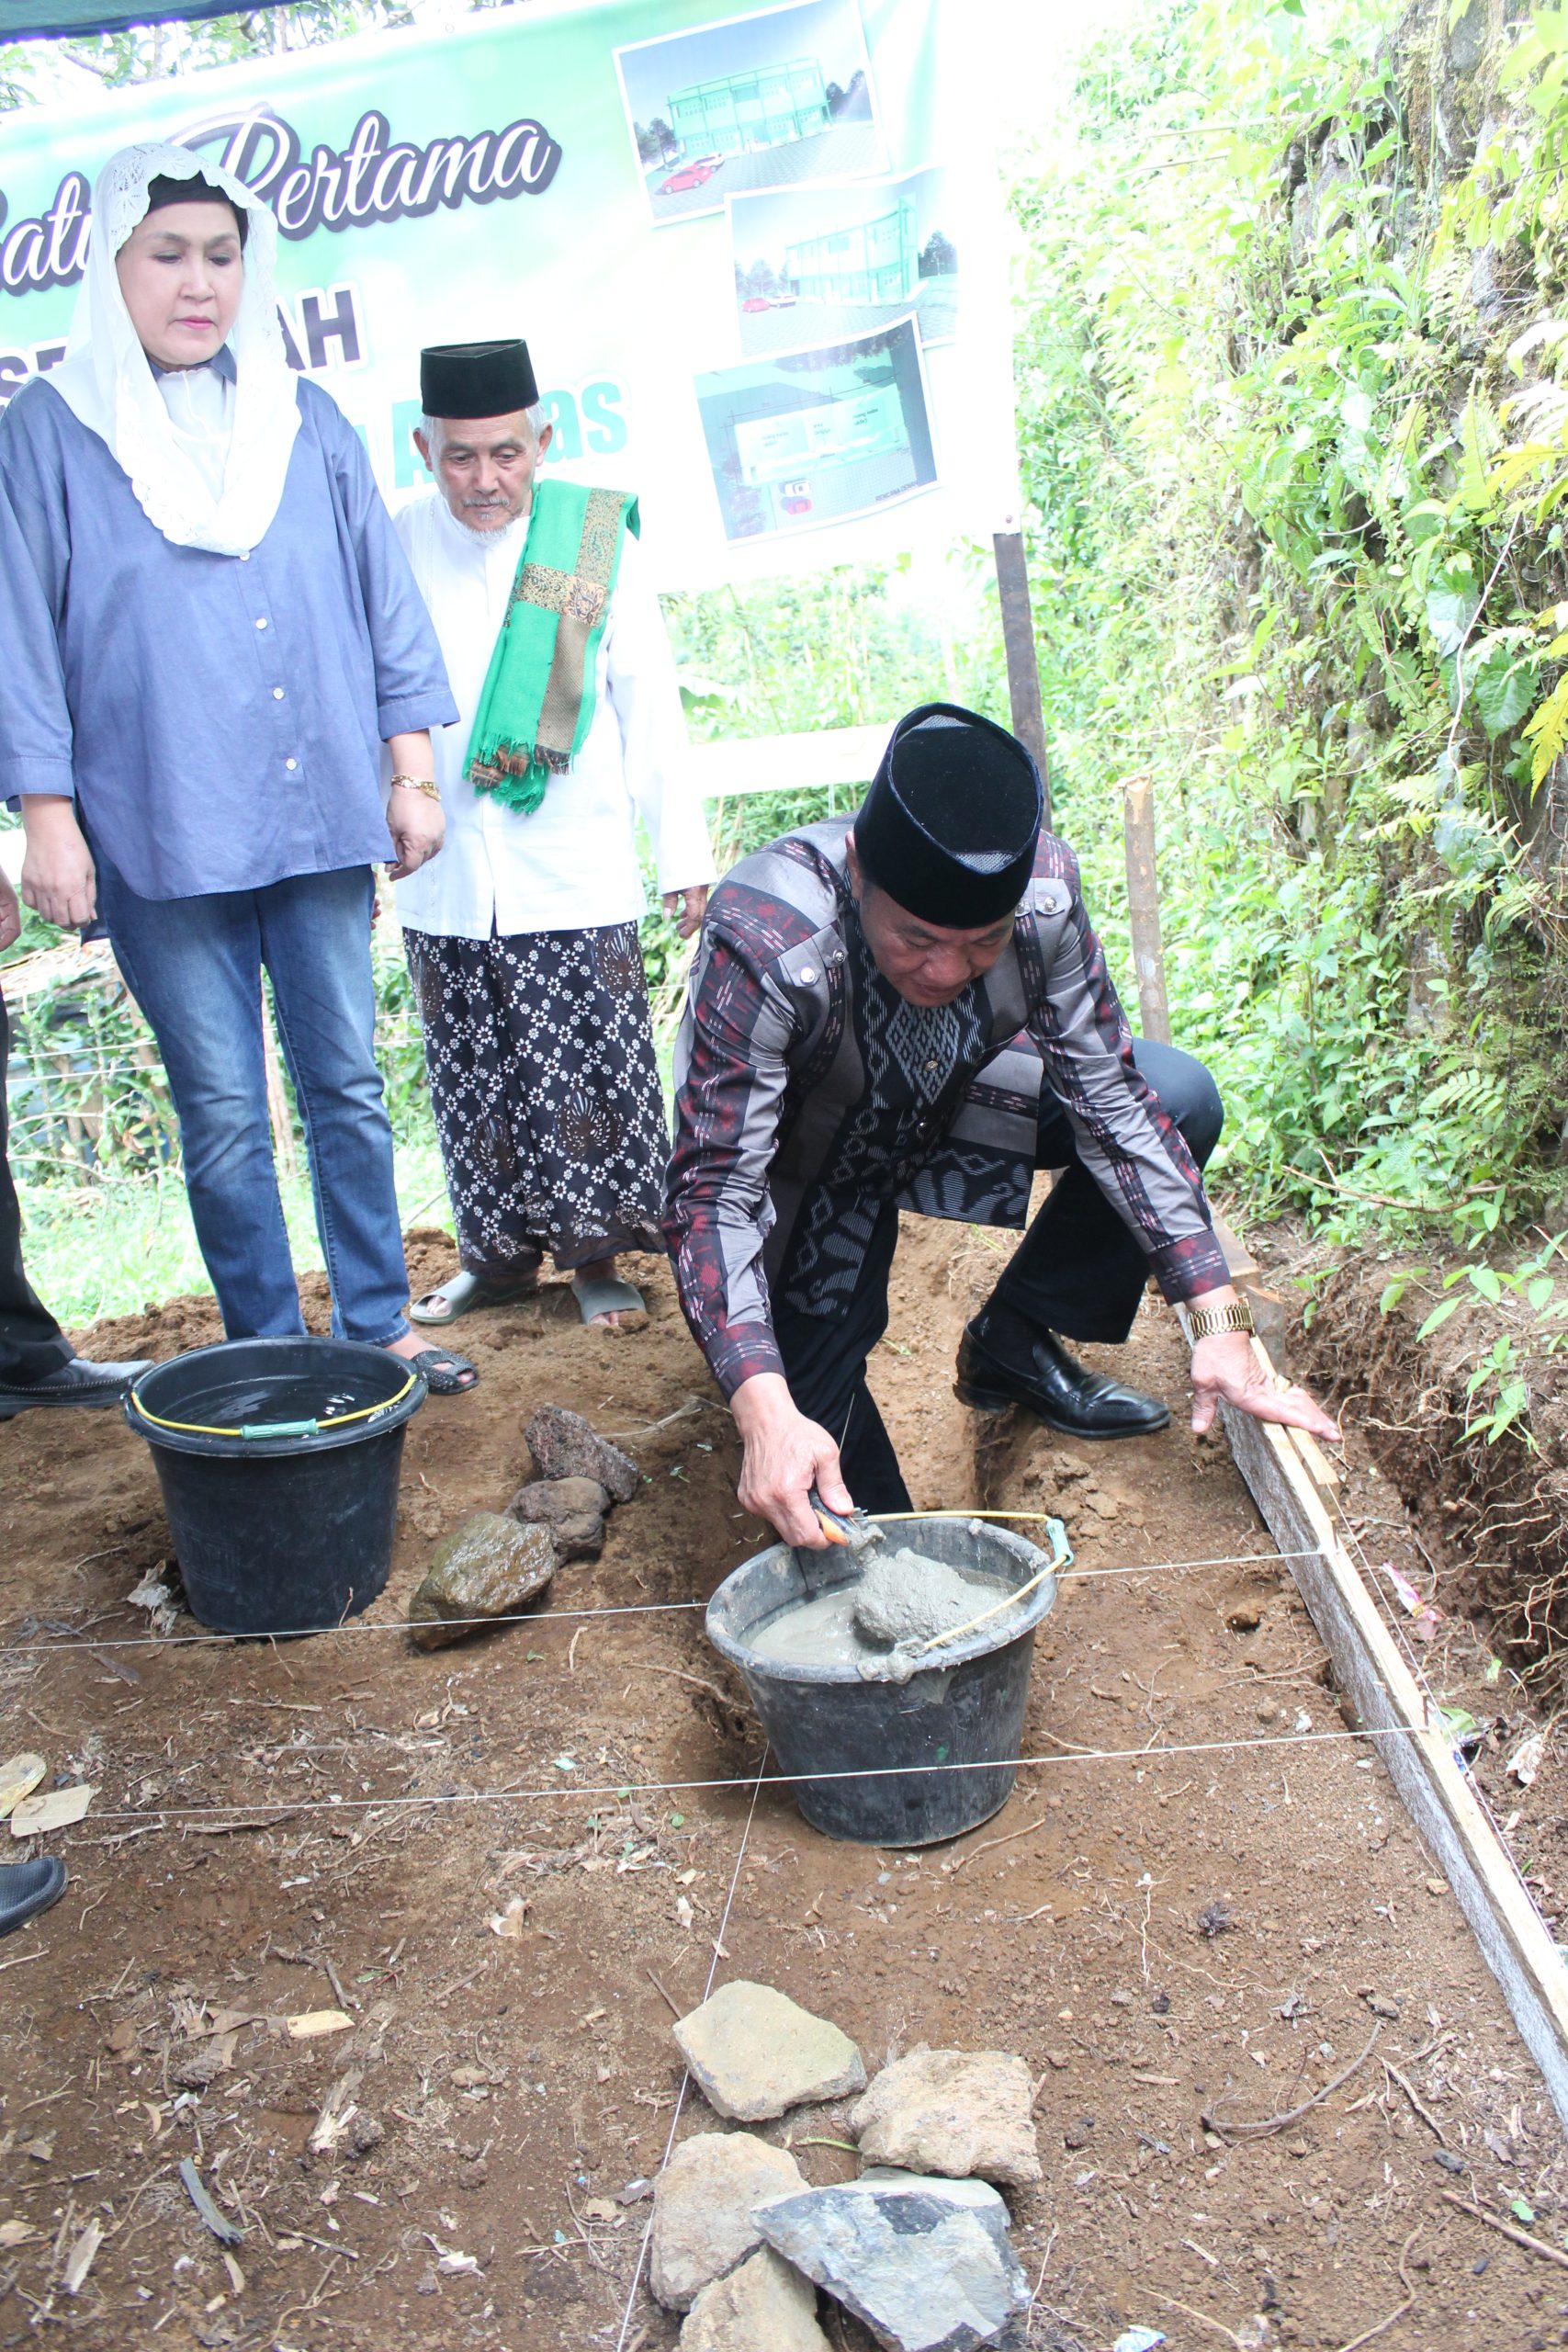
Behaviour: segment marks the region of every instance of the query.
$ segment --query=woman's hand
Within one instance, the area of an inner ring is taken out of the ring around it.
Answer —
[[[23,794],[22,815],[28,842],[21,879],[21,898],[45,920],[59,927],[67,928],[91,923],[96,912],[96,874],[92,856],[76,820],[73,802],[66,796]]]
[[[445,836],[445,816],[438,799],[410,786],[397,786],[390,790],[387,806],[387,822],[398,857],[389,866],[389,876],[394,882],[412,875],[441,850]]]
[[[683,939],[693,938],[700,929],[709,895],[709,886],[704,885],[663,893],[662,905],[667,916],[675,916],[678,906],[681,910],[677,924],[678,935]]]

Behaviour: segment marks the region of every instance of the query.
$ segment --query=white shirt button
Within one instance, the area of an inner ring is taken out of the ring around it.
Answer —
[[[803,984],[811,985],[817,978],[816,969],[812,965],[802,966],[800,972],[800,978]]]
[[[265,616],[256,618],[254,626],[259,630],[265,630],[268,626],[268,620]]]
[[[250,560],[250,551],[242,551],[240,557],[240,560]]]
[[[274,699],[283,699],[285,695],[285,690],[280,686],[276,686],[272,691]]]
[[[285,760],[286,770],[294,771],[298,766],[298,762],[296,758],[290,757]]]

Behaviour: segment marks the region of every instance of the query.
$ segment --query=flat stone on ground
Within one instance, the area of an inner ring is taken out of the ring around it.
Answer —
[[[438,1547],[429,1570],[413,1597],[408,1614],[414,1623],[413,1640],[421,1648],[430,1649],[457,1641],[476,1628],[461,1621],[499,1617],[519,1611],[547,1586],[554,1572],[557,1555],[547,1526],[524,1526],[502,1513],[479,1512],[462,1522]]]
[[[816,2323],[816,2292],[809,2281],[771,2252],[763,2248],[728,2276],[704,2288],[681,2329],[680,2352],[833,2352],[829,2340]]]
[[[982,2182],[923,2177],[891,2168],[874,2168],[852,2182],[784,2198],[757,2208],[756,2220],[765,2240],[858,2317],[889,2352],[970,2352],[998,2340],[1030,2299],[1027,2282],[1008,2237],[1008,2211],[997,2191]]]
[[[525,1434],[541,1478],[553,1481],[570,1477],[592,1479],[604,1487],[614,1502],[628,1502],[637,1492],[641,1478],[637,1464],[616,1447],[598,1435],[583,1417],[559,1406],[547,1405],[536,1409],[525,1426]]]
[[[697,2134],[681,2143],[659,2177],[655,2190],[650,2254],[650,2278],[654,2295],[670,2309],[686,2311],[705,2287],[728,2274],[763,2243],[751,2216],[754,2205],[807,2186],[794,2157],[748,2132]]]
[[[850,2114],[863,2162],[962,2178],[972,2176],[1012,2186],[1037,2184],[1043,2177],[1032,2109],[1032,2075],[1022,2057],[1002,2053],[927,2050],[910,2053],[884,2068]]]
[[[541,1521],[552,1523],[581,1516],[602,1515],[612,1506],[609,1491],[595,1478],[573,1476],[536,1480],[519,1488],[506,1507],[508,1514],[521,1522]]]
[[[688,2068],[716,2112],[731,2120],[756,2121],[776,2118],[796,2104],[827,2100],[865,2088],[866,2073],[858,2048],[835,2025],[813,2016],[773,1988],[738,1979],[725,1985],[671,2029]]]

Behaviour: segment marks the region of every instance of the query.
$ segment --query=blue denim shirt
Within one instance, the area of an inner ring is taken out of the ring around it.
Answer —
[[[330,397],[307,379],[299,385],[300,424],[276,516],[248,557],[221,556],[170,543],[147,518],[107,445],[39,378],[17,393],[0,422],[0,795],[74,794],[85,834],[140,896],[161,899],[263,887],[287,877],[365,865],[391,855],[380,786],[380,743],[389,736],[457,720],[437,640],[357,435]]]

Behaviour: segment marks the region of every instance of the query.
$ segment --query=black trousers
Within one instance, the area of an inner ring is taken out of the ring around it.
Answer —
[[[4,1078],[9,1057],[10,1025],[4,998],[0,993],[0,1379],[12,1383],[30,1383],[46,1378],[71,1359],[73,1351],[27,1281],[23,1269],[20,1238],[20,1207],[6,1158],[7,1126]]]
[[[1064,1171],[1023,1237],[991,1295],[1037,1327],[1072,1340],[1116,1344],[1126,1340],[1149,1272],[1146,1253],[1077,1158],[1074,1130],[1055,1097],[1043,1090],[1034,1165]],[[839,1442],[845,1482],[858,1505],[874,1512],[912,1508],[893,1447],[865,1379],[867,1359],[887,1328],[888,1283],[899,1228],[897,1206],[889,1202],[881,1210],[855,1291],[841,1316],[818,1318],[778,1305],[774,1331],[795,1404]],[[1205,1067],[1185,1052],[1135,1039],[1135,1064],[1179,1129],[1201,1169],[1219,1140],[1224,1115],[1219,1091]]]

